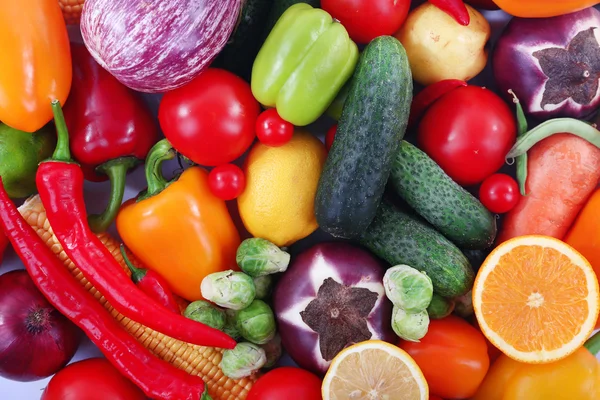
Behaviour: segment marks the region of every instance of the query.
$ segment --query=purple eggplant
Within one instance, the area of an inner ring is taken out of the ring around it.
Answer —
[[[274,309],[283,346],[292,358],[299,366],[322,375],[326,372],[333,358],[347,346],[363,341],[373,339],[383,340],[393,343],[398,340],[391,327],[392,305],[386,297],[383,282],[385,268],[376,258],[366,251],[352,245],[342,242],[319,243],[297,256],[276,286],[274,294]]]
[[[84,43],[96,61],[125,85],[137,91],[152,93],[168,91],[184,85],[200,74],[223,48],[232,33],[240,15],[243,0],[86,0],[81,16],[81,31]]]
[[[494,75],[500,90],[508,100],[512,99],[507,90],[512,89],[519,99],[526,113],[538,119],[547,119],[557,117],[587,118],[600,106],[599,80],[600,76],[600,11],[592,7],[581,11],[556,17],[535,19],[513,18],[502,33],[495,47],[492,58]]]

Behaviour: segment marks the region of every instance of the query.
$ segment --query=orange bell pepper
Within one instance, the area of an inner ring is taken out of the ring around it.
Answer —
[[[598,0],[493,0],[497,6],[509,14],[517,17],[530,18],[540,18],[558,16],[578,11],[599,4]]]
[[[164,139],[156,144],[146,158],[146,176],[149,188],[136,199],[132,199],[123,204],[116,218],[117,229],[124,243],[148,268],[157,272],[165,278],[173,292],[190,301],[202,299],[200,285],[204,277],[211,273],[231,269],[238,270],[235,258],[237,249],[240,243],[240,236],[232,220],[225,203],[211,193],[208,183],[208,172],[201,167],[190,167],[176,180],[168,183],[161,174],[162,161],[175,158],[175,152],[168,140]]]
[[[564,239],[564,241],[582,254],[590,263],[599,279],[600,279],[600,188],[592,194]],[[600,328],[600,319],[595,327]]]
[[[12,0],[0,0],[0,48],[2,52],[0,59],[0,121],[16,129],[28,132],[38,131],[53,118],[51,101],[56,99],[63,105],[71,88],[72,71],[69,40],[65,22],[57,0],[29,0],[25,2]]]

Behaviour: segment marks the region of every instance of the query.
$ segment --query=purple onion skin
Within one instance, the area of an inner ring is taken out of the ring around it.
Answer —
[[[0,376],[12,380],[26,382],[45,378],[59,371],[69,362],[76,352],[82,337],[81,331],[70,321],[55,309],[50,304],[36,287],[25,270],[16,270],[0,275]]]
[[[201,73],[224,47],[238,20],[243,0],[85,0],[81,18],[81,33],[86,46],[96,61],[125,85],[137,91],[151,93],[164,92],[183,86]]]
[[[527,19],[514,17],[505,28],[497,42],[493,51],[492,60],[493,70],[496,82],[501,93],[508,101],[512,101],[512,97],[508,92],[509,88],[515,92],[524,109],[525,113],[541,120],[560,117],[584,118],[592,114],[600,105],[600,91],[597,91],[595,96],[589,104],[578,104],[570,99],[561,103],[558,107],[548,104],[543,110],[541,106],[541,94],[544,89],[547,78],[540,68],[539,62],[531,53],[547,48],[566,48],[573,38],[580,32],[593,27],[600,29],[600,11],[592,7],[581,11],[556,17]],[[596,32],[596,38],[600,37],[600,32]],[[563,68],[572,68],[568,64]]]
[[[325,374],[330,363],[322,358],[319,348],[319,335],[304,323],[299,314],[289,312],[290,308],[305,304],[310,300],[314,299],[321,284],[328,277],[327,268],[337,273],[341,281],[334,279],[345,286],[355,286],[361,282],[370,282],[377,285],[378,298],[367,320],[375,332],[371,338],[396,343],[398,339],[391,327],[392,304],[386,298],[382,282],[385,271],[383,264],[368,252],[362,249],[344,242],[319,243],[297,256],[276,286],[273,299],[274,309],[283,346],[295,362],[301,367],[322,376]],[[318,274],[318,285],[314,285],[310,277]],[[293,320],[284,318],[286,311],[294,315]]]

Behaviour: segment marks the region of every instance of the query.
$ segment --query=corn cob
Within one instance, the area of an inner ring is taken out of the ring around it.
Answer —
[[[70,25],[75,25],[79,23],[82,9],[85,0],[58,0],[59,5],[66,23]]]
[[[226,377],[219,367],[223,350],[215,348],[194,345],[171,338],[126,318],[115,310],[105,299],[87,280],[66,255],[54,234],[48,220],[43,206],[38,195],[27,200],[19,209],[26,221],[52,250],[76,278],[127,330],[132,335],[154,354],[178,368],[191,374],[200,376],[206,383],[211,397],[216,400],[244,400],[257,378],[256,374],[247,378],[236,380]],[[97,236],[121,265],[126,273],[130,274],[129,270],[124,263],[118,243],[106,232]],[[144,268],[141,263],[129,252],[127,253],[134,265]]]

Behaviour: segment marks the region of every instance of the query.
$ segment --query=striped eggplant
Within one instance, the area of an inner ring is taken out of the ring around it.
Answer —
[[[238,22],[243,0],[104,0],[86,0],[81,17],[81,33],[86,46],[96,61],[125,85],[137,91],[152,93],[163,92],[183,86],[201,73],[224,47]]]

